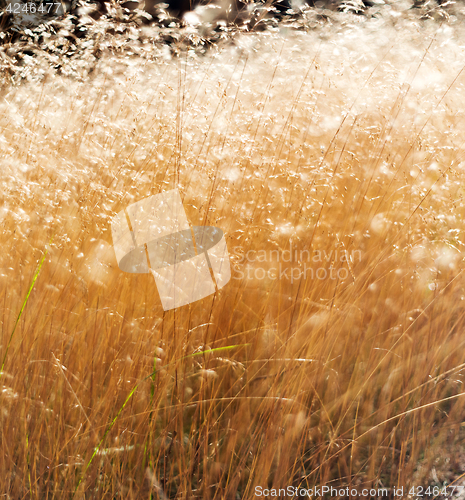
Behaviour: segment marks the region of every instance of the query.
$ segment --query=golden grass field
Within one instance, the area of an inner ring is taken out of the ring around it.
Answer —
[[[464,35],[454,23],[366,21],[354,16],[346,25],[313,32],[243,34],[201,57],[187,51],[178,57],[102,56],[96,69],[84,79],[64,74],[2,86],[0,105],[0,225],[1,417],[0,494],[7,499],[258,499],[256,488],[386,488],[386,498],[394,498],[393,487],[448,485],[463,473],[465,337],[463,254],[465,164],[464,151]],[[152,275],[131,275],[118,270],[110,229],[111,217],[131,203],[177,186],[191,224],[219,226],[225,232],[232,265],[232,280],[214,296],[164,313]],[[267,271],[291,249],[311,258],[285,265],[313,270],[318,276],[272,278]]]

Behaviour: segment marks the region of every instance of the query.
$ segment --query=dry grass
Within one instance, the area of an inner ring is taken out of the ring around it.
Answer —
[[[462,135],[465,75],[461,73],[464,52],[456,25],[406,23],[400,25],[357,19],[327,37],[306,33],[240,35],[232,45],[200,58],[191,53],[178,58],[102,57],[99,68],[86,80],[55,76],[40,82],[4,87],[0,107],[1,236],[0,279],[2,358],[42,254],[50,248],[12,339],[1,378],[0,492],[9,499],[84,498],[192,498],[219,499],[254,498],[254,487],[316,486],[385,487],[434,483],[430,470],[435,466],[442,481],[438,460],[452,459],[462,442],[464,345],[463,232],[465,167]],[[225,231],[234,269],[232,280],[217,295],[164,314],[152,276],[123,274],[117,266],[111,242],[110,217],[132,202],[178,185],[191,223],[217,225]],[[247,251],[291,249],[325,252],[328,262],[307,262],[307,267],[341,270],[342,279],[256,279],[256,268],[270,269],[274,262],[244,262],[241,258]]]

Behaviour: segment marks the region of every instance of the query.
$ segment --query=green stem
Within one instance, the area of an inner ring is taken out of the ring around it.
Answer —
[[[113,419],[108,426],[102,438],[97,445],[91,457],[86,466],[84,471],[74,491],[73,498],[76,494],[78,489],[82,482],[88,469],[99,451],[105,439],[113,427],[116,421],[140,385],[145,381],[153,377],[164,368],[177,362],[175,360],[164,367],[158,369],[148,375],[135,385]],[[211,349],[194,353],[183,357],[180,361],[193,357],[211,353],[226,350],[230,350],[239,347],[246,346],[250,344],[238,344],[240,345],[227,346]]]
[[[8,352],[15,332],[31,293],[37,279],[46,257],[48,252],[47,247],[40,261],[37,269],[35,273],[27,294],[21,308],[8,342],[0,370],[0,379],[3,374],[5,364]],[[50,239],[49,246],[54,238],[53,237]]]

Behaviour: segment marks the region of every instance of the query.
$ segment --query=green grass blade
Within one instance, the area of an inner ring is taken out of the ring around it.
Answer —
[[[140,384],[147,380],[152,378],[160,371],[168,366],[176,363],[178,361],[174,361],[156,370],[151,373],[138,382],[130,392],[115,416],[110,423],[105,431],[104,435],[95,448],[93,453],[87,464],[83,473],[74,491],[73,498],[76,494],[78,489],[82,482],[88,469],[99,451],[104,441],[116,422],[118,418],[136,391]],[[193,357],[220,351],[229,350],[250,345],[248,344],[239,344],[210,349],[190,354],[181,358],[180,361]]]
[[[24,301],[23,302],[21,309],[19,313],[13,329],[8,342],[5,352],[0,370],[0,379],[2,377],[7,356],[12,340],[18,324],[21,318],[29,298],[36,281],[43,265],[46,257],[48,253],[48,248],[46,248],[44,253],[40,261]],[[50,245],[53,239],[53,236],[48,244]]]

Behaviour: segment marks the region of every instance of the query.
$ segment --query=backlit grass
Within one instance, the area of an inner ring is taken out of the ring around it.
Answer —
[[[92,74],[83,78],[56,75],[4,87],[0,104],[0,283],[1,359],[6,358],[0,382],[0,492],[7,498],[192,498],[219,499],[254,498],[255,486],[282,488],[291,485],[306,488],[326,485],[358,489],[441,484],[460,470],[454,459],[463,439],[464,299],[463,254],[465,162],[463,147],[464,51],[455,23],[366,21],[356,19],[332,31],[244,34],[202,57],[187,52],[176,58],[103,54]],[[232,280],[216,294],[177,310],[163,312],[152,275],[129,275],[119,271],[111,242],[110,218],[135,200],[178,187],[191,224],[219,226],[225,232],[232,265]],[[45,250],[49,249],[17,326],[17,319]],[[280,265],[294,274],[270,271]]]

